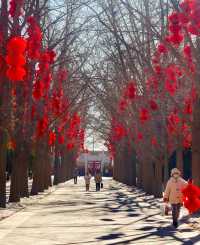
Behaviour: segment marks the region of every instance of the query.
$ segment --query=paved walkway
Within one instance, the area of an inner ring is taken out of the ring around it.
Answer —
[[[159,210],[155,205],[155,200],[151,197],[145,197],[143,193],[138,190],[130,188],[124,185],[107,178],[104,181],[104,189],[100,192],[96,193],[94,189],[94,184],[92,179],[92,190],[88,194],[85,191],[83,178],[78,180],[78,185],[75,185],[70,181],[59,186],[57,190],[37,202],[39,203],[30,204],[23,210],[0,222],[0,245],[46,245],[97,244],[140,244],[147,245],[154,244],[158,245],[175,244],[200,244],[200,232],[192,229],[186,224],[181,224],[176,232],[170,225],[170,218],[160,216]]]

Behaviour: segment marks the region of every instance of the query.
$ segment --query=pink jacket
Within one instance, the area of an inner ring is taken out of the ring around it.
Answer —
[[[187,183],[184,179],[180,177],[177,179],[176,179],[173,177],[171,177],[167,183],[166,190],[165,188],[164,198],[167,198],[171,204],[176,204],[181,203],[183,202],[182,197],[183,197],[182,192],[183,188],[185,188],[187,184]]]

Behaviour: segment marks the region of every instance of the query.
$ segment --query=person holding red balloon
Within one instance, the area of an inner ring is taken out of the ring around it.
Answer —
[[[183,189],[187,186],[187,182],[182,178],[181,177],[181,172],[176,168],[175,168],[171,170],[171,178],[168,180],[166,188],[164,194],[164,202],[168,202],[171,204],[172,210],[173,225],[176,229],[178,226],[178,218],[179,220],[181,206],[183,205],[183,192],[182,194]]]

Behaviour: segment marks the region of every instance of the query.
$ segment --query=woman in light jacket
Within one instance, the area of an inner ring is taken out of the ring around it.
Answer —
[[[176,168],[175,168],[171,170],[171,178],[168,180],[167,185],[164,194],[164,202],[168,202],[170,203],[172,207],[172,211],[173,225],[176,229],[178,226],[178,220],[180,213],[180,209],[183,203],[183,197],[182,190],[187,186],[187,182],[182,178],[181,177],[181,172]]]
[[[86,191],[89,191],[90,183],[91,176],[89,172],[86,172],[86,175],[84,176],[86,187]]]

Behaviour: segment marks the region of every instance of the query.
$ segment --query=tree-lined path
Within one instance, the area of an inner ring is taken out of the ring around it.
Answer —
[[[200,0],[0,0],[0,220],[3,213],[14,211],[9,208],[19,206],[27,201],[25,209],[0,222],[0,245],[12,244],[48,244],[159,244],[198,244],[200,240],[197,232],[185,221],[178,226],[177,218],[182,204],[188,209],[190,216],[198,214],[200,207],[200,11]],[[104,190],[97,194],[94,189],[86,194],[83,179],[75,186],[71,181],[78,169],[83,176],[87,173],[86,182],[87,186],[91,174],[96,176],[97,187],[101,178],[99,171],[107,176],[113,174],[113,180],[106,178]],[[174,229],[172,229],[170,217],[162,217],[156,204],[163,196],[165,190],[164,201],[172,203]],[[170,176],[175,184],[165,189]],[[99,152],[103,152],[101,159],[95,159]],[[181,173],[185,181],[180,178]],[[53,190],[51,194],[45,195]]]
[[[108,178],[104,180],[104,190],[96,193],[93,182],[91,192],[86,193],[83,179],[79,180],[77,186],[70,181],[60,185],[56,191],[42,199],[36,204],[28,206],[23,210],[0,222],[0,244],[7,245],[12,245],[25,244],[30,245],[34,244],[41,245],[50,245],[55,244],[59,245],[82,244],[161,244],[198,244],[199,237],[198,232],[193,230],[186,224],[181,224],[179,230],[176,231],[171,228],[169,219],[161,216],[159,210],[156,206],[156,200],[149,196],[144,196],[144,193],[136,189],[132,189]]]

